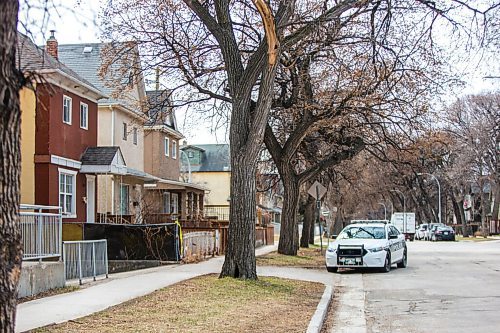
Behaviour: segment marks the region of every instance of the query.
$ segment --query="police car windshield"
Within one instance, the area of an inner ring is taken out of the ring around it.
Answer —
[[[339,234],[338,239],[385,239],[385,228],[378,226],[352,226],[345,229]]]

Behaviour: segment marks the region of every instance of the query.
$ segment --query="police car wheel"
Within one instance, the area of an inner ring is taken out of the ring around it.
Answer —
[[[328,272],[335,273],[338,271],[338,267],[330,267],[328,266],[326,267]]]
[[[386,255],[384,267],[382,268],[382,272],[386,273],[391,271],[391,258],[389,253]]]
[[[404,249],[403,258],[397,265],[398,268],[406,268],[407,266],[407,252],[406,248]]]

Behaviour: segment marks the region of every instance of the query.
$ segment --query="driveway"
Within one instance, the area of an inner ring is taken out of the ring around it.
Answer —
[[[409,266],[405,269],[394,268],[389,274],[371,272],[359,273],[348,272],[339,274],[345,291],[351,289],[351,285],[355,284],[356,290],[364,289],[364,311],[366,324],[360,331],[360,324],[352,327],[355,331],[380,332],[454,332],[500,332],[500,241],[493,241],[477,243],[471,242],[420,242],[408,242]],[[348,327],[343,328],[349,332]],[[341,296],[340,302],[344,303]]]

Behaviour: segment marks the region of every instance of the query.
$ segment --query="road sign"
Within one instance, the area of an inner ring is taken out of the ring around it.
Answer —
[[[309,188],[308,193],[309,194],[317,200],[319,200],[326,194],[327,190],[327,188],[317,181],[315,181],[315,183]]]

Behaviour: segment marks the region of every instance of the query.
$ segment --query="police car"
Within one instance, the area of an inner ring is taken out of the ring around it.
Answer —
[[[393,264],[397,264],[397,267],[404,268],[407,266],[407,250],[405,240],[405,236],[395,227],[385,220],[355,220],[343,229],[334,242],[329,245],[326,254],[326,267],[329,272],[335,272],[340,268],[352,268],[375,267],[384,272],[389,272]]]

